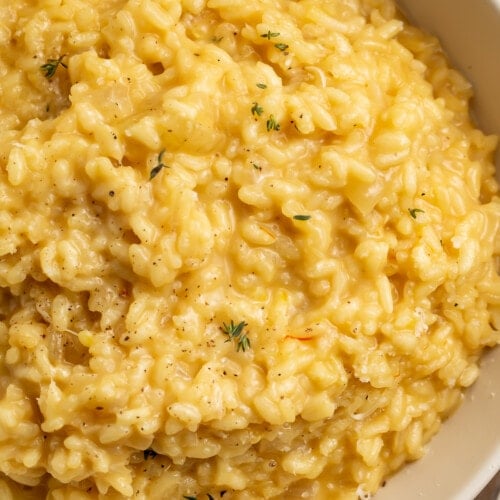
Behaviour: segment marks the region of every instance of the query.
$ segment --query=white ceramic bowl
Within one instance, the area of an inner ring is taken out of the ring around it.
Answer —
[[[408,466],[388,481],[386,486],[376,496],[376,500],[472,500],[483,488],[500,468],[500,347],[487,353],[481,363],[481,374],[478,381],[467,393],[465,402],[448,420],[428,446],[428,453],[423,459]],[[399,0],[402,9],[412,22],[440,39],[453,64],[465,74],[475,87],[474,112],[481,128],[490,133],[500,134],[500,0]],[[496,154],[497,175],[500,179],[500,153]]]

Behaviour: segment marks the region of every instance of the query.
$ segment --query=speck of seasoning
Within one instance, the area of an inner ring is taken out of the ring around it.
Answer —
[[[261,89],[266,89],[267,87],[267,85],[263,83],[257,83],[256,86]]]
[[[293,218],[295,220],[303,221],[307,221],[307,220],[311,219],[311,215],[302,215],[298,214],[300,215],[294,215]]]
[[[110,190],[108,193],[108,194],[110,197],[114,197],[115,193],[113,190]]]
[[[147,449],[143,451],[144,460],[148,460],[149,458],[153,458],[153,459],[159,454],[150,448]]]

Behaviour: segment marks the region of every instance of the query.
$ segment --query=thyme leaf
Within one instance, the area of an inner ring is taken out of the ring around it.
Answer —
[[[269,118],[266,122],[266,128],[268,132],[272,130],[279,131],[280,129],[280,124],[275,120],[274,115],[271,114]]]
[[[277,43],[273,45],[275,47],[281,51],[285,51],[289,46],[289,45],[282,43]]]
[[[252,115],[254,115],[261,116],[264,110],[263,109],[257,102],[254,102],[252,107],[251,110]]]
[[[417,213],[424,213],[424,210],[416,208],[408,208],[409,214],[410,214],[412,218],[416,219],[417,215]]]
[[[59,65],[65,68],[67,68],[66,64],[61,61],[65,56],[64,54],[57,59],[48,59],[46,63],[40,66],[40,68],[44,75],[47,79],[51,79],[55,74]]]
[[[237,352],[242,351],[244,352],[251,347],[250,339],[248,337],[243,331],[247,325],[243,320],[236,325],[232,319],[229,324],[223,323],[222,332],[229,337],[226,342],[233,340],[237,340]]]
[[[163,168],[169,168],[168,166],[163,163],[162,159],[165,152],[164,148],[159,154],[158,156],[157,165],[151,169],[149,177],[149,181],[155,178]]]
[[[294,220],[305,221],[311,219],[311,215],[302,215],[298,214],[300,215],[294,215],[293,218]]]
[[[241,349],[244,352],[251,347],[250,341],[248,337],[246,335],[242,335],[239,340],[237,346],[237,351],[238,353]]]
[[[272,38],[278,37],[281,34],[278,32],[271,32],[269,29],[268,32],[264,34],[261,34],[262,39],[263,38],[267,38],[269,40]]]
[[[256,86],[261,89],[266,89],[267,87],[267,85],[263,83],[257,83]]]

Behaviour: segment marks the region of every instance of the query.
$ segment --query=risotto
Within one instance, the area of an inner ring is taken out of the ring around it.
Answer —
[[[461,401],[463,389],[476,381],[481,350],[500,343],[499,200],[492,159],[497,139],[476,129],[469,118],[470,85],[448,64],[437,40],[407,24],[389,0],[0,0],[0,498],[69,499],[354,499],[371,495],[405,462],[420,458],[442,422]]]

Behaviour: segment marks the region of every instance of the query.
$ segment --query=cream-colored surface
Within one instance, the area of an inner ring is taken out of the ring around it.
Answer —
[[[67,0],[2,6],[0,109],[1,136],[0,279],[1,292],[0,461],[2,495],[62,498],[208,498],[269,498],[275,497],[349,498],[375,491],[388,473],[423,454],[425,444],[479,373],[476,362],[483,346],[499,343],[498,227],[500,210],[490,157],[497,140],[471,128],[466,107],[471,88],[455,71],[449,70],[436,42],[396,19],[393,2],[364,0],[279,2],[113,0],[108,2]],[[220,327],[244,321],[251,348],[238,351]],[[65,56],[50,81],[39,68],[48,59]],[[160,161],[164,166],[155,178],[149,174]]]

